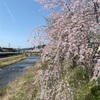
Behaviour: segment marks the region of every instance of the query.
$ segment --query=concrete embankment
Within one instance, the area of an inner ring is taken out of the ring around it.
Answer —
[[[23,54],[18,54],[20,55],[15,55],[8,57],[4,58],[0,58],[0,67],[6,66],[20,61],[26,58],[27,57]]]

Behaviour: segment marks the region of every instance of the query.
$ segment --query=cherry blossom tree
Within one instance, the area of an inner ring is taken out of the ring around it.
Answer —
[[[100,33],[98,32],[97,34],[96,30],[95,30],[98,25],[99,21],[99,5],[96,1],[90,0],[72,0],[68,2],[69,1],[63,0],[52,0],[54,1],[48,0],[49,1],[41,0],[36,0],[42,4],[44,4],[44,8],[54,9],[53,10],[54,12],[57,8],[59,11],[51,13],[50,16],[51,14],[52,22],[54,22],[50,24],[47,29],[49,34],[50,40],[51,38],[50,43],[52,43],[52,44],[51,48],[54,44],[58,44],[58,46],[56,48],[57,50],[56,52],[55,59],[56,61],[56,58],[59,59],[58,55],[64,57],[63,54],[65,55],[66,53],[66,58],[71,59],[72,59],[73,63],[73,64],[77,66],[75,59],[78,62],[82,62],[82,65],[83,63],[85,67],[90,68],[88,67],[90,64],[91,68],[93,65],[91,65],[93,61],[91,61],[93,58],[97,50],[98,44],[95,48],[95,45],[91,54],[88,54],[89,52],[87,54],[88,48],[87,48],[89,44],[91,38],[97,39],[97,37],[96,36]],[[59,47],[64,51],[61,53],[60,51]],[[62,45],[65,44],[66,44],[67,48]],[[66,40],[64,42],[64,36]],[[58,51],[61,54],[58,54],[57,51]],[[54,45],[53,49],[55,47]],[[88,63],[87,61],[88,59]]]
[[[35,0],[38,2],[43,5],[45,9],[49,9],[50,11],[50,20],[47,26],[44,27],[43,32],[47,38],[48,43],[44,49],[43,51],[42,58],[42,63],[48,62],[47,63],[46,65],[41,65],[40,68],[42,68],[38,71],[35,79],[41,83],[41,88],[40,97],[38,98],[45,100],[52,100],[53,98],[56,100],[74,100],[74,93],[68,82],[68,78],[67,71],[68,67],[71,65],[75,67],[81,66],[85,67],[91,76],[93,75],[93,69],[94,65],[93,58],[96,52],[97,52],[98,44],[93,41],[92,41],[94,44],[91,50],[87,47],[91,44],[91,40],[95,40],[100,41],[99,34],[100,36],[100,31],[98,31],[98,27],[100,26],[99,22],[100,10],[100,3],[96,1],[92,0],[68,0],[70,1],[64,0]]]

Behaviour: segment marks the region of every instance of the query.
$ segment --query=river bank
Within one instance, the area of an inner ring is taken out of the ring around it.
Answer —
[[[33,68],[33,66],[27,69],[27,71],[22,75],[17,78],[13,81],[11,82],[6,86],[1,89],[0,90],[0,100],[34,100],[33,97],[34,99],[35,92],[38,92],[34,90],[37,90],[39,85],[37,84],[36,88],[33,84],[33,79],[36,73],[39,68],[38,66],[40,63],[40,61],[38,61],[34,66]]]
[[[0,67],[2,67],[13,64],[22,60],[26,58],[26,55],[22,54],[18,54],[20,55],[16,55],[4,58],[0,58]]]
[[[17,78],[13,81],[9,83],[5,88],[4,86],[1,90],[0,88],[0,100],[41,100],[36,98],[39,97],[41,89],[41,88],[40,84],[42,83],[37,82],[36,84],[32,84],[34,83],[33,79],[34,81],[35,76],[37,73],[37,72],[40,68],[39,69],[39,64],[41,64],[41,61],[39,61],[33,66],[28,68],[26,72],[22,75]],[[86,68],[80,67],[76,67],[78,68],[70,68],[67,70],[67,74],[65,75],[69,76],[68,83],[69,81],[69,87],[70,85],[72,89],[73,89],[75,97],[73,100],[100,100],[100,83],[98,83],[98,85],[94,82],[90,82],[89,79],[88,74],[85,69]],[[45,67],[46,67],[46,63],[42,66]],[[66,89],[70,88],[66,86],[65,89]],[[63,78],[65,74],[66,73],[63,73]],[[50,100],[54,100],[56,99],[52,99]],[[66,79],[63,80],[66,81]],[[68,95],[67,93],[66,96]],[[40,78],[39,76],[38,78]],[[63,87],[62,89],[64,89]],[[44,98],[43,100],[45,100]],[[68,100],[70,100],[69,98]]]

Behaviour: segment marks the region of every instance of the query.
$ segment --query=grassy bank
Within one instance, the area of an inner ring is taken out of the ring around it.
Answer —
[[[34,67],[32,67],[28,68],[26,73],[25,73],[21,76],[20,76],[17,78],[12,82],[11,82],[5,87],[0,90],[0,100],[34,100],[35,95],[39,88],[39,84],[35,84],[37,85],[35,86],[31,83],[33,83],[33,79],[35,75],[37,70],[38,70],[38,66],[39,62],[37,62]]]
[[[17,62],[22,60],[26,58],[27,57],[23,54],[17,54],[19,55],[15,55],[8,57],[4,58],[0,58],[0,67],[6,66]]]
[[[20,76],[13,81],[11,82],[5,87],[1,89],[0,90],[0,100],[41,100],[39,99],[35,99],[39,96],[40,90],[40,83],[33,84],[33,80],[39,68],[38,64],[40,64],[40,61],[39,61],[34,65],[36,66],[28,68],[27,72],[25,73],[21,76]],[[100,100],[100,77],[97,82],[98,82],[98,85],[95,81],[91,82],[89,80],[89,75],[84,67],[79,67],[75,68],[71,67],[73,68],[69,68],[68,67],[67,72],[63,70],[62,69],[63,74],[62,72],[62,76],[65,82],[66,80],[64,79],[65,75],[69,76],[69,77],[68,81],[71,87],[72,89],[73,87],[74,96],[74,100]],[[43,66],[43,71],[47,65],[46,66],[46,62]],[[64,88],[62,86],[62,92]],[[57,99],[53,99],[51,100],[55,100]],[[66,88],[68,88],[67,85]],[[43,100],[45,100],[44,98]],[[67,94],[66,95],[67,97]]]

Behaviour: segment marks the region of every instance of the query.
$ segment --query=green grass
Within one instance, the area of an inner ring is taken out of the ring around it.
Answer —
[[[4,87],[0,89],[0,97],[5,95],[6,93],[6,87]]]
[[[90,82],[89,75],[89,74],[84,67],[76,67],[78,68],[73,68],[69,69],[68,74],[70,76],[69,80],[70,86],[74,88],[75,89],[74,91],[75,97],[74,95],[74,100],[100,100],[100,81],[99,77],[97,82],[95,81]]]
[[[18,54],[20,55],[16,55],[4,58],[0,58],[0,67],[6,66],[12,64],[21,60],[25,59],[27,57],[23,54]]]

